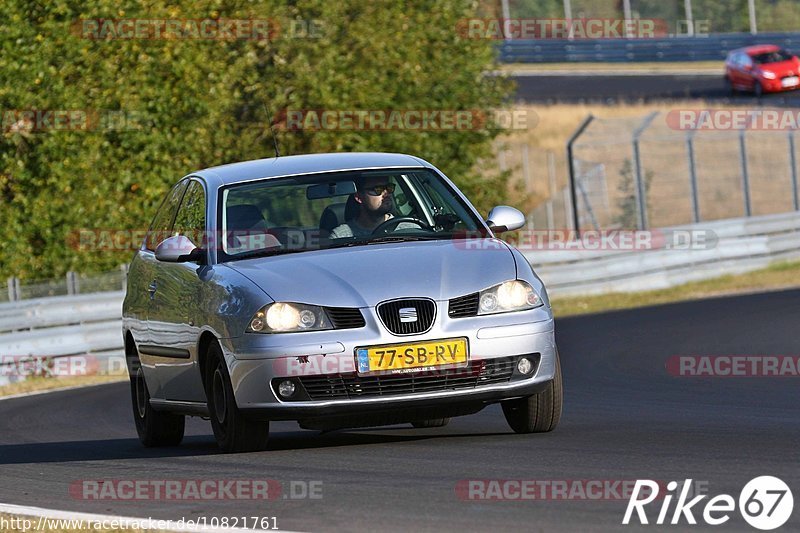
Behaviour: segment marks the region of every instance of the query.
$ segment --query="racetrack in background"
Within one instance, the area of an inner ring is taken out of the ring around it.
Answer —
[[[517,103],[623,103],[699,99],[713,102],[740,105],[756,105],[789,107],[800,106],[800,90],[782,93],[768,94],[759,100],[752,95],[742,94],[731,97],[725,90],[722,73],[715,75],[636,74],[630,73],[622,75],[606,74],[552,74],[541,72],[534,75],[517,75],[512,77],[517,83],[515,98]]]

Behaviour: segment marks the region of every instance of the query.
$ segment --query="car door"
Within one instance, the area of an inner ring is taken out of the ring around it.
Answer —
[[[752,58],[747,54],[743,53],[741,56],[740,66],[741,72],[741,83],[742,87],[750,91],[754,90],[756,84],[758,79],[756,75],[753,72],[755,67]]]
[[[198,360],[197,346],[202,324],[195,319],[203,283],[201,276],[202,262],[189,262],[171,263],[159,261],[157,266],[156,289],[153,304],[153,316],[151,320],[151,343],[162,359],[159,369],[164,398],[170,400],[193,401],[205,401]],[[191,239],[198,247],[202,247],[206,221],[206,198],[203,183],[196,179],[190,179],[173,224],[171,235],[183,235]]]
[[[146,301],[145,325],[137,342],[141,361],[150,394],[155,398],[164,398],[162,372],[166,360],[153,344],[153,321],[158,319],[156,306],[157,282],[159,270],[164,264],[156,260],[155,253],[157,245],[170,235],[180,202],[188,184],[188,180],[183,180],[172,188],[163,201],[151,224],[143,246],[137,254],[137,283],[135,289],[141,293],[135,297]]]

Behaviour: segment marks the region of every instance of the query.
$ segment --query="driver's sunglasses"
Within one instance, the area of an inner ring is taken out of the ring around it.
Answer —
[[[384,192],[388,192],[389,194],[393,194],[397,185],[391,183],[384,185],[378,185],[368,189],[364,189],[366,193],[372,196],[381,196]]]

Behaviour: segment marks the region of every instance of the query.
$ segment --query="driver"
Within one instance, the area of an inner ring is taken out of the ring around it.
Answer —
[[[393,217],[391,212],[394,208],[394,196],[395,184],[390,182],[388,176],[372,176],[356,180],[357,189],[354,198],[359,207],[359,216],[336,227],[330,232],[330,238],[334,239],[352,237],[369,237],[380,224]],[[397,229],[414,228],[414,224],[404,223],[398,223]]]

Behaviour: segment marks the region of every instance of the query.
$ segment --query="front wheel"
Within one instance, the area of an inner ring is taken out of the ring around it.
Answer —
[[[555,370],[554,378],[542,392],[526,397],[502,402],[502,409],[509,426],[517,433],[535,433],[552,431],[557,425],[561,417],[563,398],[563,388],[559,356],[556,351]]]
[[[724,80],[724,84],[725,90],[726,95],[732,97],[732,96],[736,96],[737,92],[737,91],[731,80],[731,79],[726,77]]]
[[[246,418],[236,403],[230,378],[221,349],[216,343],[211,343],[206,360],[206,377],[205,382],[210,418],[214,434],[220,449],[225,452],[232,453],[260,451],[266,449],[268,439],[269,427],[269,422],[256,421]]]
[[[137,354],[129,354],[129,366],[131,393],[133,412],[137,433],[142,444],[147,447],[157,447],[176,446],[180,444],[184,436],[185,426],[185,416],[154,410],[150,403],[150,396],[140,362]],[[135,351],[135,346],[130,348]]]

